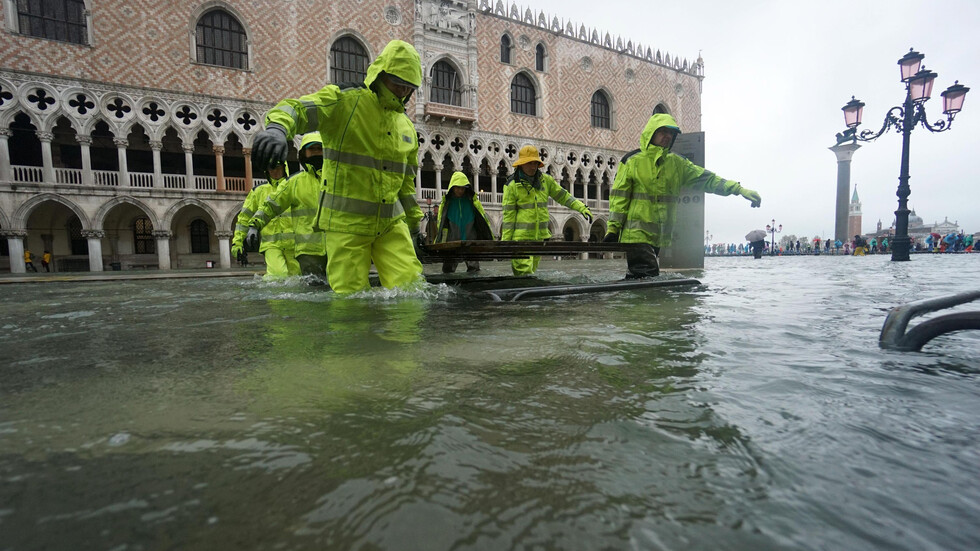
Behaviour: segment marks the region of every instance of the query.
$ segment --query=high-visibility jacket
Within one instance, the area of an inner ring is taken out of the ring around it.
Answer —
[[[311,255],[322,256],[326,254],[325,239],[324,232],[314,225],[322,187],[321,180],[314,169],[308,165],[306,170],[296,173],[287,180],[259,206],[249,224],[263,229],[263,243],[264,239],[265,227],[275,224],[282,219],[288,220],[291,227],[295,255]]]
[[[656,247],[666,247],[670,245],[673,222],[681,188],[686,187],[723,196],[735,194],[742,189],[738,182],[726,180],[680,156],[650,142],[657,129],[664,126],[678,126],[673,118],[666,114],[655,114],[648,121],[641,135],[640,148],[628,154],[623,158],[617,171],[609,199],[610,217],[606,233],[618,233],[620,242],[635,242],[648,243]]]
[[[418,52],[408,43],[396,40],[389,43],[368,69],[363,87],[340,88],[336,85],[329,85],[312,94],[279,102],[266,116],[266,125],[279,125],[285,129],[288,137],[301,133],[320,131],[323,141],[324,163],[322,173],[323,190],[318,202],[314,223],[319,229],[361,235],[382,235],[391,225],[405,221],[412,232],[416,232],[423,213],[416,202],[414,179],[418,169],[418,142],[415,127],[404,112],[404,104],[380,82],[375,91],[370,88],[381,73],[386,72],[416,85],[421,85],[421,66]]]
[[[468,228],[458,228],[450,215],[451,205],[458,200],[466,209],[471,202],[474,214],[471,227],[464,237],[468,240],[493,240],[494,238],[490,223],[480,200],[471,187],[467,189],[463,197],[454,198],[454,187],[470,187],[470,182],[465,174],[461,172],[455,172],[452,176],[449,187],[443,197],[438,210],[438,229],[435,242],[440,243],[461,239],[461,233]]]
[[[247,196],[236,220],[235,230],[232,242],[234,246],[242,247],[249,227],[249,223],[260,206],[286,182],[287,178],[280,178],[254,187]],[[294,248],[292,222],[290,217],[282,217],[273,223],[261,228],[259,253],[271,248],[290,250]]]
[[[584,214],[589,211],[582,202],[574,198],[568,191],[564,189],[549,175],[538,170],[532,177],[527,177],[519,166],[505,185],[502,201],[503,219],[501,240],[508,241],[546,240],[552,237],[549,227],[549,214],[547,204],[549,196],[562,205]]]

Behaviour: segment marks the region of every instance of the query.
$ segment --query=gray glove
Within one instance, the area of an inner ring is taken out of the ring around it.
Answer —
[[[260,236],[260,230],[255,227],[250,227],[244,241],[246,252],[259,252]]]
[[[277,124],[269,124],[267,128],[256,136],[253,142],[252,153],[254,166],[263,168],[268,166],[271,161],[285,161],[288,151],[286,131],[283,127]]]

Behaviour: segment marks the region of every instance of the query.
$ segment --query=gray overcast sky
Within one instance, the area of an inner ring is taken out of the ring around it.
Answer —
[[[615,35],[694,61],[700,52],[705,62],[702,102],[702,128],[706,133],[706,165],[710,170],[760,192],[763,198],[762,208],[752,210],[744,199],[707,195],[705,224],[716,242],[739,242],[750,229],[763,228],[772,219],[796,236],[834,235],[837,160],[830,150],[836,133],[845,129],[841,108],[853,95],[866,103],[861,129],[879,130],[887,111],[905,100],[897,60],[912,48],[926,56],[922,64],[938,74],[931,99],[926,104],[931,123],[943,118],[940,93],[957,80],[972,89],[950,131],[934,134],[919,126],[912,133],[910,156],[910,205],[927,224],[949,218],[970,233],[980,229],[980,0],[825,0],[820,2],[789,0],[699,0],[634,2],[622,0],[532,0],[517,5],[531,10]],[[894,220],[901,151],[901,135],[890,131],[874,142],[864,143],[853,157],[851,182],[857,184],[863,212],[863,231],[873,231],[879,218],[885,228]]]

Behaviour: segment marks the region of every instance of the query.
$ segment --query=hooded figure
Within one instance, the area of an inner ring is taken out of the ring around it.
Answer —
[[[301,273],[295,257],[292,221],[287,217],[282,217],[260,230],[258,251],[264,255],[266,266],[265,280],[280,279]],[[232,245],[232,254],[236,259],[245,253],[243,246],[249,227],[250,222],[258,209],[265,203],[266,199],[283,187],[288,175],[288,166],[284,163],[277,163],[273,166],[267,166],[264,171],[267,181],[254,187],[247,196],[237,218]],[[247,265],[247,258],[242,264]]]
[[[585,204],[575,198],[549,175],[540,170],[544,165],[534,145],[526,145],[521,148],[518,158],[513,164],[516,169],[504,188],[502,203],[502,241],[543,241],[552,237],[549,227],[549,214],[547,204],[549,197],[564,206],[580,213],[592,224],[592,214]],[[515,275],[529,275],[535,272],[540,260],[540,256],[512,259],[512,270]]]
[[[267,229],[282,224],[287,224],[291,227],[294,243],[294,252],[297,264],[296,275],[313,276],[315,282],[326,282],[326,250],[324,234],[313,226],[321,190],[321,175],[323,163],[322,140],[318,131],[303,136],[298,154],[300,164],[302,171],[293,175],[259,205],[249,224],[262,230],[262,240],[265,244]]]
[[[461,172],[455,172],[452,176],[449,187],[443,197],[438,210],[438,227],[435,242],[442,243],[453,241],[478,240],[494,240],[490,224],[482,205],[466,175]],[[449,260],[443,263],[443,273],[454,273],[459,262]],[[479,261],[469,260],[466,263],[468,272],[480,271]]]
[[[412,284],[421,280],[422,267],[414,251],[412,234],[417,234],[422,212],[415,200],[414,179],[418,169],[418,142],[415,127],[405,113],[405,105],[422,80],[419,54],[411,44],[396,39],[388,43],[377,59],[369,67],[362,87],[329,85],[316,92],[297,99],[284,99],[266,115],[266,129],[255,138],[253,154],[259,162],[264,158],[284,158],[287,150],[286,139],[298,133],[319,131],[323,139],[322,187],[313,221],[313,229],[324,232],[329,283],[337,293],[349,293],[369,288],[369,269],[373,261],[382,285],[389,288]]]
[[[738,194],[751,201],[751,207],[759,207],[762,199],[757,192],[742,187],[738,182],[723,179],[679,155],[669,152],[680,129],[669,114],[654,114],[648,121],[641,135],[640,148],[626,155],[620,163],[609,198],[610,215],[605,242],[649,243],[659,255],[659,250],[670,245],[676,205],[683,187],[724,196]],[[628,257],[629,277],[644,277],[660,273],[655,258],[645,258],[642,254]]]

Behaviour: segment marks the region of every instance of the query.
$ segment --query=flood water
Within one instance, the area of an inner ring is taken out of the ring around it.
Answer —
[[[273,284],[245,278],[0,285],[0,549],[285,549],[509,549],[966,550],[980,548],[980,331],[938,337],[919,353],[882,351],[876,342],[888,309],[901,303],[980,288],[980,255],[917,256],[903,264],[885,257],[707,258],[705,270],[689,274],[705,285],[505,303],[491,303],[442,286],[402,294],[377,291],[345,300],[298,282]],[[626,268],[622,261],[544,261],[539,275],[555,282],[617,280]],[[507,263],[484,263],[484,275],[509,273]]]

